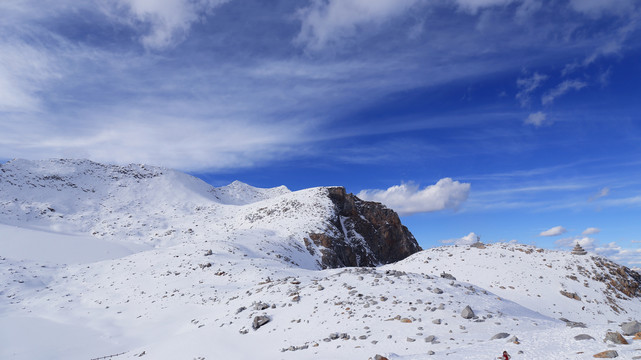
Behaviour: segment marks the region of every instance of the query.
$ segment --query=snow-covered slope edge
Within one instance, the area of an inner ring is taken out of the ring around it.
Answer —
[[[473,246],[446,246],[427,249],[389,267],[399,270],[433,274],[449,273],[458,280],[465,281],[493,292],[504,298],[515,302],[553,318],[561,318],[588,323],[606,323],[610,321],[625,321],[641,317],[641,275],[596,254],[576,255],[569,252],[542,249],[527,245],[502,243],[480,244]]]

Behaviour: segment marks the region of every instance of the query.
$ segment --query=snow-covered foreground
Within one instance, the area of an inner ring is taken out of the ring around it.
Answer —
[[[284,188],[257,189],[238,182],[222,188],[213,188],[184,174],[144,167],[115,168],[84,162],[16,163],[6,167],[0,180],[0,359],[93,359],[115,354],[114,359],[368,359],[378,353],[392,359],[494,359],[506,349],[514,359],[584,359],[604,350],[616,350],[621,359],[641,357],[641,341],[625,336],[632,345],[615,345],[602,342],[607,331],[620,331],[620,322],[641,318],[640,297],[627,297],[612,281],[630,281],[604,259],[590,255],[581,257],[519,245],[495,244],[483,248],[466,246],[436,248],[419,252],[400,262],[374,268],[319,269],[319,246],[313,248],[302,240],[311,231],[325,231],[333,209],[322,188],[291,192]],[[567,326],[560,318],[585,323],[586,328]],[[580,334],[590,335],[593,340],[574,340]],[[578,296],[578,300],[562,295],[560,291]]]
[[[436,274],[424,274],[420,266],[402,271],[394,270],[395,264],[379,268],[352,268],[315,271],[286,266],[274,260],[245,256],[232,248],[209,243],[186,243],[162,249],[148,250],[116,259],[76,265],[39,267],[34,263],[5,258],[1,262],[3,274],[21,274],[22,278],[6,279],[15,283],[8,289],[3,289],[0,359],[87,359],[124,352],[119,358],[145,357],[151,359],[192,359],[196,358],[269,359],[366,359],[377,353],[400,359],[421,359],[442,358],[467,359],[492,358],[506,350],[516,359],[582,359],[609,348],[601,340],[608,329],[617,330],[618,324],[588,323],[588,328],[570,328],[560,321],[540,314],[472,284],[442,278]],[[630,345],[619,345],[616,349],[622,359],[640,355],[641,341]],[[256,330],[252,328],[254,317],[265,315],[270,321]],[[464,319],[460,313],[469,304],[476,318]],[[589,334],[597,340],[576,341],[574,335]],[[498,333],[511,334],[503,339],[489,340]],[[515,335],[520,343],[509,342]]]

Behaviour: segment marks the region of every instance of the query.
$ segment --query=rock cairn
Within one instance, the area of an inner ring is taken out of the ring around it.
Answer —
[[[575,255],[585,255],[588,253],[578,244],[580,243],[576,243],[576,244],[571,253]]]

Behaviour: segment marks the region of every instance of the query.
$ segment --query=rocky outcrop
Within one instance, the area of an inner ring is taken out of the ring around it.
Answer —
[[[616,298],[620,298],[623,296],[630,298],[641,297],[641,275],[635,271],[602,258],[593,257],[596,266],[604,271],[593,279],[595,280],[603,282],[607,285],[607,289],[613,291]]]
[[[323,268],[332,268],[358,266],[365,267],[391,263],[401,260],[421,250],[414,237],[406,227],[402,225],[398,216],[393,210],[387,208],[380,203],[364,201],[350,193],[348,194],[343,187],[327,188],[329,197],[334,205],[334,216],[330,221],[332,227],[323,233],[311,233],[305,241],[309,252],[315,251],[310,242],[321,248]]]
[[[581,301],[580,297],[576,293],[572,293],[562,290],[559,292],[564,296],[568,297],[568,298],[576,300]]]

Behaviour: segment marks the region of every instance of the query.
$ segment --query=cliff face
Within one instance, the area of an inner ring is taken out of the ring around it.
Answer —
[[[322,266],[326,268],[333,268],[349,266],[374,266],[391,263],[405,258],[421,250],[415,238],[406,227],[402,225],[398,216],[395,212],[379,203],[364,201],[351,194],[347,194],[344,188],[340,187],[327,188],[328,195],[334,206],[334,217],[330,219],[332,229],[322,233],[310,233],[309,237],[316,246],[321,246],[322,260]],[[306,239],[308,250],[313,251],[308,240]]]

